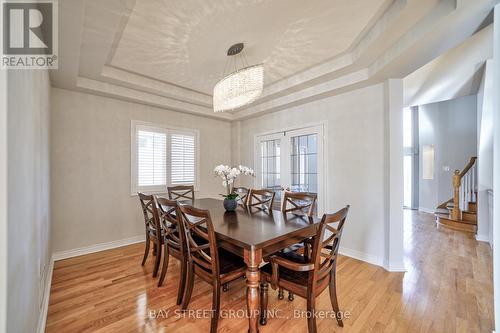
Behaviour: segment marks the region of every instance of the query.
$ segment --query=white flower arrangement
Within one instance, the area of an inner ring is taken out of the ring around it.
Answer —
[[[230,199],[236,199],[238,195],[232,191],[233,189],[236,178],[240,175],[256,176],[254,170],[248,167],[240,165],[237,167],[231,167],[227,165],[221,165],[214,167],[214,175],[222,178],[222,185],[226,188],[227,194],[223,197]]]

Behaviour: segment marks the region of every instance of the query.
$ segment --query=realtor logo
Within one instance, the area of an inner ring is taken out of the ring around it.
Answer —
[[[39,69],[44,68],[54,69],[57,68],[58,33],[57,18],[57,1],[53,0],[43,1],[23,1],[7,0],[2,2],[2,51],[1,68]]]

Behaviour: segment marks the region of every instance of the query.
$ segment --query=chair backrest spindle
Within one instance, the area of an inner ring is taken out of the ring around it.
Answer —
[[[185,236],[188,259],[191,263],[208,272],[215,278],[219,276],[219,271],[218,252],[215,233],[209,211],[195,208],[188,205],[178,205],[179,222],[182,226]]]
[[[159,214],[154,197],[153,195],[144,194],[139,192],[138,194],[142,209],[144,217],[145,225],[147,229],[161,230]]]
[[[302,215],[313,216],[316,203],[317,199],[317,194],[308,192],[292,192],[286,191],[283,198],[282,211],[285,212],[289,212]]]
[[[171,200],[161,197],[156,197],[157,206],[159,211],[161,227],[163,231],[164,235],[164,239],[167,244],[171,247],[179,251],[182,251],[184,247],[183,245],[184,241],[183,232],[181,226],[178,222],[177,211],[178,204],[176,200]]]
[[[274,191],[267,189],[251,189],[248,196],[249,196],[247,204],[249,207],[262,206],[268,210],[272,210],[273,205],[276,193]]]
[[[316,236],[314,240],[312,256],[311,259],[314,263],[314,269],[312,277],[313,281],[313,290],[316,285],[321,285],[327,283],[326,278],[329,278],[331,271],[335,269],[337,261],[339,247],[344,225],[349,209],[349,205],[333,214],[324,214],[319,226]],[[332,225],[338,223],[336,227]]]
[[[167,188],[168,194],[170,200],[191,200],[191,202],[193,202],[195,198],[194,193],[194,186],[187,186],[183,185],[181,186],[175,186],[169,187]]]

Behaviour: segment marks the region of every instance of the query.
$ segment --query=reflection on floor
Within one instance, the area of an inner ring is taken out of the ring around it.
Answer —
[[[406,273],[390,273],[381,268],[347,257],[341,257],[338,267],[339,285],[338,289],[340,306],[346,315],[344,329],[339,328],[333,318],[318,319],[318,332],[358,332],[362,331],[411,332],[491,332],[493,328],[492,265],[491,250],[486,243],[477,242],[471,235],[450,230],[436,229],[433,215],[405,210],[405,233]],[[152,266],[151,255],[145,267],[140,267],[144,245],[139,244],[57,262],[54,271],[46,332],[184,332],[195,333],[209,331],[209,312],[191,312],[181,315],[175,304],[179,266],[173,258],[164,286],[157,289],[155,280],[151,278]],[[270,318],[266,327],[261,327],[260,332],[307,332],[307,322],[301,311],[306,309],[305,301],[297,297],[293,302],[277,299],[277,292],[271,289],[269,309],[274,309],[275,318]],[[244,280],[231,284],[229,292],[222,293],[222,309],[226,317],[219,320],[219,332],[247,332],[247,322],[243,315],[245,307]],[[211,306],[211,286],[197,279],[190,306],[191,310],[209,310]],[[327,290],[320,297],[316,308],[328,316],[331,309]]]

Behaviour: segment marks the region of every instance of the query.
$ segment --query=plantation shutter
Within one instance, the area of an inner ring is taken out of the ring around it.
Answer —
[[[171,184],[194,184],[195,180],[196,150],[195,143],[196,145],[196,138],[194,134],[176,133],[172,133],[170,138],[171,170]]]
[[[160,129],[153,129],[141,126],[137,128],[137,185],[140,187],[150,187],[154,189],[161,187],[165,188],[167,184],[167,132]]]

